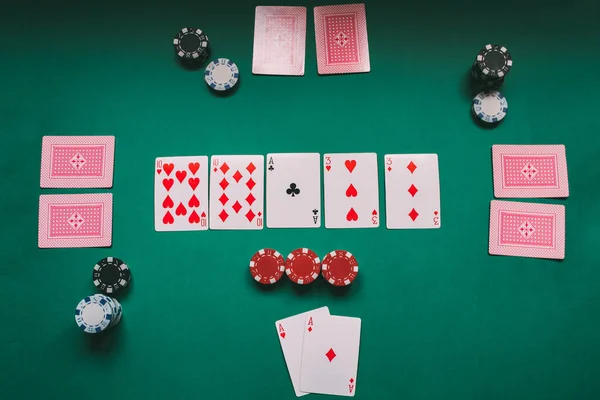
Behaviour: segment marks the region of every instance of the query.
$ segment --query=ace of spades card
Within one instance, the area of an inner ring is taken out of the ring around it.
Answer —
[[[267,210],[266,217],[267,227],[272,228],[319,228],[321,224],[320,204],[321,200],[320,153],[278,153],[276,154],[267,154],[267,161],[266,204]]]
[[[210,202],[210,229],[217,230],[259,230],[263,228],[264,210],[264,155],[216,155],[211,157]]]
[[[162,157],[156,158],[155,167],[155,195],[154,199],[155,219],[155,231],[185,231],[208,230],[208,156],[190,156],[188,157]]]
[[[378,188],[377,155],[373,153],[338,153],[338,154],[324,154],[324,186],[325,208],[325,222],[326,228],[357,228],[378,227],[380,222],[379,213],[379,195]]]

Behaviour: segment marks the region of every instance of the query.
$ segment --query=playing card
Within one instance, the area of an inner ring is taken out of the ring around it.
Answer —
[[[257,6],[255,16],[253,64],[252,70],[253,74],[274,75],[304,75],[306,32],[306,7],[272,6]]]
[[[379,226],[379,201],[377,163],[377,157],[375,153],[324,154],[324,183],[325,205],[325,224],[327,228],[362,228]]]
[[[264,215],[264,155],[216,155],[211,157],[210,202],[210,229],[262,229]]]
[[[565,207],[561,205],[501,201],[493,200],[491,204],[490,218],[489,253],[495,255],[501,255],[540,258],[565,259]]]
[[[304,331],[304,342],[302,356],[300,379],[300,391],[312,393],[348,396],[354,396],[356,391],[361,325],[361,319],[357,318],[308,313],[305,318]]]
[[[493,145],[492,150],[493,159],[494,195],[498,198],[541,198],[568,197],[569,191],[565,145]]]
[[[308,313],[315,315],[321,315],[319,314],[329,315],[329,310],[327,306],[286,318],[275,322],[276,329],[285,360],[295,393],[299,397],[308,394],[299,390],[300,373],[301,369],[304,334],[304,328],[305,318]]]
[[[38,244],[39,248],[101,247],[110,247],[112,238],[112,194],[108,193],[90,194],[41,195],[39,201],[39,217]]]
[[[336,74],[366,72],[370,72],[370,64],[366,21],[365,4],[354,4],[314,7],[315,30],[318,70],[318,74]]]
[[[389,154],[384,156],[386,203],[386,224],[388,229],[440,228],[441,224],[439,176],[438,167],[438,154]]]
[[[185,156],[183,157],[156,157],[154,169],[155,181],[154,189],[155,231],[179,231],[208,230],[208,156]]]
[[[40,181],[40,188],[111,188],[113,183],[114,147],[115,140],[114,136],[43,136]]]
[[[266,216],[268,228],[279,228],[288,227],[292,228],[313,227],[318,228],[321,224],[320,204],[321,200],[320,157],[319,153],[281,153],[277,154],[267,154]]]

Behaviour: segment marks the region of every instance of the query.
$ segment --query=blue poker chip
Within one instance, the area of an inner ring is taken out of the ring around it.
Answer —
[[[488,91],[480,92],[473,100],[472,109],[474,114],[480,121],[491,124],[497,123],[504,119],[508,110],[507,100],[500,92],[492,90],[493,91]]]
[[[220,58],[213,61],[205,68],[205,81],[209,87],[216,91],[223,92],[232,90],[239,80],[239,71],[237,65],[230,60],[225,58]]]
[[[78,304],[75,311],[75,320],[80,329],[87,333],[99,333],[111,326],[112,319],[114,318],[114,311],[113,306],[107,299],[98,297],[95,295],[82,299]]]

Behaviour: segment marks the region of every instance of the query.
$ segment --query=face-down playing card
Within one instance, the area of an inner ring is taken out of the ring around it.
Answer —
[[[42,143],[42,152],[40,182],[40,188],[112,188],[113,180],[114,152],[115,140],[114,136],[44,136]]]
[[[256,74],[273,75],[304,75],[306,32],[306,7],[274,6],[257,6],[255,16],[253,60],[252,72]]]
[[[185,156],[183,157],[160,157],[156,159],[154,171],[155,179],[155,195],[154,199],[155,231],[191,231],[208,229],[208,156]]]
[[[568,197],[569,191],[565,145],[494,145],[492,149],[494,184],[494,195],[498,198],[547,198]]]
[[[321,6],[314,8],[315,35],[317,55],[318,74],[334,74],[370,72],[370,64],[365,8],[365,4],[347,4],[343,5]]]
[[[490,216],[489,253],[493,255],[501,255],[540,258],[565,259],[565,207],[561,205],[515,202],[492,200],[491,205]]]
[[[321,194],[320,155],[316,153],[275,153],[267,155],[267,168],[266,172],[267,180],[266,197],[267,217],[267,227],[272,228],[282,228],[286,227],[293,228],[318,228],[321,224],[321,214],[320,210]]]
[[[210,186],[210,229],[235,230],[239,229],[250,230],[263,229],[264,211],[264,155],[216,155],[211,157]]]
[[[38,247],[43,248],[110,247],[112,240],[112,193],[99,193],[97,194],[73,194],[41,195],[39,199],[39,214]]]

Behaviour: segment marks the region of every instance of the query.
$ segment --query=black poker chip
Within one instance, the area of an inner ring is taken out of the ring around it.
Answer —
[[[185,62],[198,62],[200,63],[204,61],[208,58],[210,47],[210,43],[208,37],[201,29],[189,27],[187,27],[180,30],[175,37],[173,41],[175,52],[180,59]]]
[[[117,293],[128,285],[131,279],[131,273],[129,267],[120,259],[112,257],[108,257],[101,260],[94,266],[93,273],[93,281],[95,286],[106,294],[110,294]]]
[[[505,46],[488,44],[478,52],[476,59],[477,65],[482,74],[489,78],[496,79],[504,78],[508,73],[512,67],[512,57]]]
[[[476,86],[482,89],[486,89],[490,90],[491,89],[496,90],[500,88],[504,82],[505,78],[504,77],[500,78],[492,78],[485,75],[482,72],[479,68],[477,61],[475,61],[472,66],[471,71],[471,75],[472,79]]]

